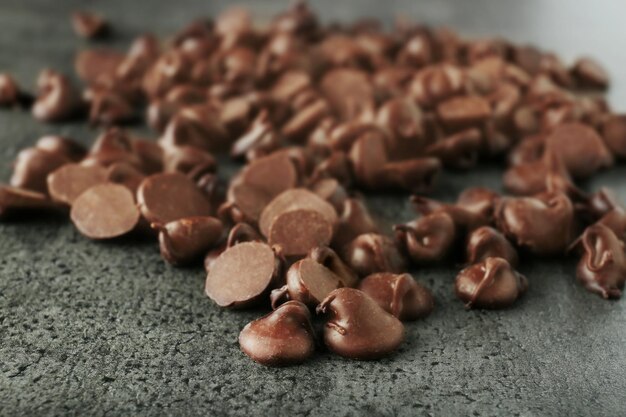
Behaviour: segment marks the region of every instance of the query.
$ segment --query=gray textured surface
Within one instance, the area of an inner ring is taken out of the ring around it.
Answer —
[[[573,281],[574,260],[525,262],[520,268],[530,279],[530,291],[513,309],[496,312],[465,311],[451,293],[455,267],[415,271],[416,278],[433,288],[438,306],[429,319],[407,326],[407,341],[393,357],[375,362],[354,362],[322,352],[304,366],[271,370],[254,364],[238,350],[237,337],[240,328],[259,313],[219,310],[202,295],[203,273],[197,269],[173,269],[162,262],[155,244],[136,242],[93,243],[81,237],[67,221],[43,219],[31,223],[0,224],[0,415],[418,415],[624,415],[626,411],[626,301],[608,302],[588,293]],[[423,20],[457,27],[469,34],[499,33],[523,41],[532,41],[560,51],[569,58],[588,51],[601,58],[617,79],[613,95],[616,107],[626,108],[622,67],[626,62],[623,44],[609,42],[625,31],[619,20],[626,8],[617,1],[565,7],[573,2],[558,1],[490,2],[384,2],[313,2],[325,17],[348,18],[370,14],[386,19],[402,11]],[[74,51],[86,44],[74,38],[66,17],[73,4],[86,6],[81,1],[1,1],[0,6],[0,69],[14,73],[22,83],[31,86],[38,70],[46,64],[69,72]],[[88,4],[114,18],[119,27],[115,43],[123,46],[132,35],[147,29],[166,35],[194,16],[214,13],[223,4],[209,1],[154,1],[138,4],[124,0],[102,1]],[[27,113],[0,111],[0,176],[7,179],[15,152],[46,132],[62,132],[89,143],[95,133],[80,125],[45,126],[34,122]],[[464,175],[445,175],[436,196],[451,200],[462,187],[474,183],[499,187],[498,169],[490,168]],[[403,198],[372,198],[372,209],[387,221],[409,220],[411,213]],[[589,186],[613,185],[626,199],[625,166],[596,177]],[[266,16],[280,1],[254,2],[254,7]]]

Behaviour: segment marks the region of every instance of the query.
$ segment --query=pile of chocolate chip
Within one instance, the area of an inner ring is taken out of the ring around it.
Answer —
[[[574,183],[626,157],[626,115],[612,114],[602,94],[610,82],[603,68],[586,57],[567,68],[556,55],[498,39],[467,40],[446,29],[433,29],[400,20],[390,32],[371,19],[348,25],[322,26],[306,4],[299,2],[263,27],[255,27],[245,9],[231,9],[213,20],[194,21],[163,45],[152,35],[139,36],[126,54],[104,48],[80,51],[74,66],[86,86],[81,96],[67,77],[49,68],[41,72],[34,97],[19,88],[9,74],[0,75],[0,105],[29,108],[36,119],[51,123],[81,116],[94,125],[106,127],[88,150],[69,138],[48,135],[18,154],[10,186],[0,186],[0,212],[3,218],[46,211],[68,212],[78,231],[90,239],[110,239],[133,234],[157,237],[164,260],[176,266],[203,262],[207,273],[205,293],[216,304],[230,309],[272,305],[273,312],[247,325],[240,334],[241,349],[253,359],[268,366],[302,362],[315,352],[318,323],[328,350],[348,358],[371,359],[389,354],[403,342],[403,322],[426,317],[435,306],[432,294],[405,272],[410,268],[445,262],[467,262],[456,278],[456,294],[467,308],[497,309],[511,306],[528,288],[528,280],[516,271],[520,256],[580,256],[576,277],[585,288],[606,298],[619,298],[626,279],[625,235],[626,211],[607,188],[588,194]],[[468,188],[451,204],[425,198],[442,169],[467,170],[486,160],[505,162],[504,184],[509,197],[481,187]],[[384,232],[371,217],[359,192],[393,192],[410,193],[418,218]],[[88,38],[113,33],[103,17],[79,12],[72,17],[76,32]],[[226,152],[245,165],[227,182],[217,174],[216,154]],[[157,133],[158,141],[137,137],[119,127],[142,117]]]

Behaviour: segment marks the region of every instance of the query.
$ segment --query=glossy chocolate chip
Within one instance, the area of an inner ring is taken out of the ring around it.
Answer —
[[[315,346],[314,330],[311,321],[311,316],[307,307],[298,301],[289,301],[267,315],[246,325],[239,335],[239,343],[243,352],[256,362],[268,366],[283,366],[301,363],[314,354]]]
[[[45,194],[38,192],[20,188],[3,185],[0,185],[0,220],[7,220],[24,214],[33,215],[42,212],[52,212],[57,211],[59,207],[48,198]]]
[[[299,301],[311,307],[315,307],[329,295],[332,291],[343,286],[339,277],[329,269],[317,261],[310,258],[304,258],[291,266],[287,272],[286,280],[287,284],[283,289],[275,290],[272,294],[274,305],[280,294],[279,291],[286,292],[289,299]]]
[[[210,203],[192,181],[182,174],[178,173],[161,173],[147,177],[141,184],[137,192],[137,202],[143,216],[148,222],[165,224],[169,222],[187,217],[200,216],[207,216],[211,214],[212,210]]]
[[[111,183],[103,183],[92,187],[84,192],[73,202],[70,216],[77,229],[85,236],[92,239],[107,239],[122,236],[132,231],[138,225],[140,214],[136,206],[133,194],[124,186]]]
[[[126,162],[117,162],[108,166],[106,170],[106,177],[108,181],[126,186],[131,192],[135,195],[139,187],[145,178],[146,176],[136,167]]]
[[[110,27],[107,21],[102,17],[94,13],[81,11],[77,11],[72,14],[71,18],[73,29],[77,35],[88,39],[106,36],[109,32]]]
[[[425,147],[424,126],[423,116],[419,107],[409,99],[398,97],[389,100],[380,107],[377,114],[377,122],[382,128],[387,130],[392,140],[387,149],[390,160],[398,159],[405,159],[420,156],[420,151]]]
[[[295,209],[283,212],[274,217],[267,234],[269,244],[280,246],[285,256],[301,256],[305,254],[313,248],[322,245],[329,245],[332,239],[333,233],[333,226],[321,212],[309,209]]]
[[[573,239],[574,217],[573,205],[568,197],[562,193],[544,193],[533,197],[506,197],[501,199],[496,209],[496,221],[499,229],[509,238],[519,246],[525,248],[538,255],[562,255]]]
[[[293,162],[286,153],[275,153],[255,160],[244,168],[241,173],[241,181],[247,185],[254,187],[267,194],[273,197],[287,190],[296,186],[298,182],[298,174]]]
[[[576,275],[577,279],[588,291],[596,293],[607,299],[620,298],[626,279],[626,255],[624,251],[624,242],[619,239],[612,230],[602,224],[596,224],[587,228],[582,236],[581,241],[584,252],[577,266]]]
[[[400,321],[380,307],[376,302],[362,291],[350,288],[341,288],[332,292],[317,308],[318,313],[324,314],[326,321],[324,327],[324,339],[325,343],[331,351],[345,357],[363,360],[374,359],[389,355],[398,348],[404,339],[404,327]]]
[[[431,107],[437,104],[437,103],[462,92],[464,88],[465,76],[461,69],[450,64],[439,64],[425,67],[416,74],[410,84],[410,93],[417,101],[421,105],[427,107]]]
[[[47,180],[48,191],[51,198],[55,201],[69,205],[72,205],[75,200],[85,191],[95,185],[105,182],[107,178],[106,169],[98,165],[88,166],[70,163],[62,166],[48,175]]]
[[[475,126],[486,120],[491,114],[491,109],[488,101],[479,96],[464,96],[462,97],[454,97],[440,103],[437,107],[437,114],[441,122],[447,127],[456,129],[471,126]]]
[[[374,103],[373,89],[366,73],[355,69],[343,68],[337,68],[326,73],[320,83],[320,88],[333,110],[341,119],[346,120],[359,116],[362,112],[372,110]]]
[[[60,153],[46,151],[39,148],[26,148],[19,153],[15,161],[10,183],[13,187],[23,188],[47,194],[48,190],[46,179],[49,174],[70,161],[70,160]]]
[[[602,135],[605,143],[614,155],[619,158],[626,158],[626,115],[621,114],[609,115],[602,125]]]
[[[526,278],[514,270],[510,264],[504,258],[490,257],[482,261],[472,265],[459,272],[455,282],[455,291],[458,298],[465,303],[466,308],[502,309],[511,306],[527,289],[528,283]]]
[[[162,148],[163,152],[163,171],[168,172],[177,172],[185,174],[189,174],[193,172],[194,174],[209,173],[214,173],[217,168],[217,162],[214,155],[202,149],[187,145],[184,146],[166,146]]]
[[[393,240],[386,236],[374,233],[367,233],[358,236],[344,249],[343,256],[344,261],[358,274],[363,277],[378,272],[387,272],[400,273],[405,272],[406,266],[406,261]]]
[[[273,288],[280,284],[280,277],[281,263],[270,246],[261,242],[243,242],[226,249],[212,264],[207,275],[204,293],[218,305],[222,307],[244,308],[260,302],[269,292]]]
[[[358,282],[358,275],[346,264],[343,261],[335,251],[326,246],[321,246],[311,249],[307,255],[307,257],[321,264],[338,276],[342,286],[349,287],[355,287]]]
[[[62,136],[52,135],[46,135],[37,140],[35,147],[42,150],[55,154],[64,156],[72,161],[78,162],[85,156],[86,152],[84,146],[73,140]]]
[[[261,155],[272,152],[280,146],[280,138],[273,126],[267,112],[261,112],[244,133],[232,144],[230,152],[232,158],[240,158],[245,157],[249,160],[256,159],[255,156]]]
[[[488,226],[484,226],[474,230],[469,236],[467,242],[466,255],[467,263],[471,265],[475,263],[481,262],[490,257],[496,257],[504,259],[509,262],[510,265],[514,267],[518,264],[518,255],[516,250],[504,235],[494,228]]]
[[[362,291],[369,296],[383,309],[394,316],[403,321],[413,321],[428,316],[434,308],[434,298],[430,290],[415,281],[412,276],[408,274],[378,273],[367,276],[359,284],[358,289]]]
[[[486,213],[480,210],[475,209],[480,206],[474,206],[456,203],[457,204],[448,204],[424,197],[416,196],[412,196],[411,200],[417,212],[423,215],[439,212],[445,212],[453,219],[457,232],[459,236],[478,227],[489,224],[493,219],[492,213]]]
[[[259,227],[262,235],[269,236],[272,225],[278,217],[291,211],[300,210],[304,210],[318,213],[319,216],[314,216],[310,213],[305,215],[308,218],[318,218],[322,220],[332,228],[337,222],[337,214],[332,205],[324,200],[316,194],[306,189],[300,188],[294,188],[283,192],[275,197],[264,209],[259,220]],[[289,217],[293,220],[295,218]]]
[[[37,80],[37,86],[38,92],[36,100],[32,108],[32,112],[35,118],[41,121],[48,122],[57,122],[69,119],[75,115],[80,107],[80,103],[78,95],[68,79],[63,75],[52,70],[46,69],[41,72]]]
[[[409,259],[416,264],[421,265],[440,261],[446,258],[449,254],[456,237],[456,229],[455,224],[451,216],[445,212],[441,211],[426,215],[406,224],[394,226],[395,238],[397,244],[401,251],[408,255]]]
[[[332,246],[336,249],[340,251],[348,244],[359,235],[367,233],[379,233],[379,228],[363,201],[355,198],[348,198],[345,202],[338,221],[335,234],[333,239]]]
[[[218,243],[222,235],[223,229],[221,221],[213,217],[206,216],[204,217],[198,216],[179,219],[163,225],[153,224],[153,228],[156,228],[159,232],[159,239],[161,255],[168,262],[174,265],[185,265],[191,263],[205,255],[212,247]]]
[[[428,193],[432,191],[436,183],[442,168],[440,160],[436,158],[425,157],[401,161],[389,162],[385,163],[376,175],[374,190],[383,191],[398,190],[416,193]]]
[[[566,123],[556,127],[551,134],[546,137],[546,148],[552,151],[561,157],[568,171],[573,177],[580,178],[587,178],[600,169],[610,167],[613,163],[613,158],[598,133],[588,126],[578,123]]]

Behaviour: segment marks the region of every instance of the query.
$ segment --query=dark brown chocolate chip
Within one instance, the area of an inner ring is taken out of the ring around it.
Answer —
[[[335,209],[337,213],[341,213],[348,196],[346,189],[334,178],[321,178],[313,183],[310,187],[313,192],[331,204]]]
[[[261,242],[244,242],[233,246],[224,251],[212,264],[206,278],[205,293],[210,298],[218,305],[224,307],[248,307],[262,300],[269,291],[280,283],[280,274],[281,264],[271,247]]]
[[[348,287],[355,287],[358,282],[358,277],[354,271],[344,263],[338,254],[330,248],[326,246],[320,246],[312,249],[307,255],[307,257],[323,265],[338,276],[343,286]]]
[[[220,239],[223,231],[223,227],[221,221],[213,217],[205,217],[197,216],[176,220],[163,225],[152,224],[159,232],[159,239],[161,255],[168,262],[174,265],[185,265],[191,263],[205,255]]]
[[[473,206],[469,204],[447,204],[423,197],[417,196],[412,196],[411,201],[415,207],[416,211],[423,215],[426,215],[437,212],[445,212],[452,218],[459,234],[459,236],[476,228],[491,223],[493,219],[493,213],[480,210],[480,205]]]
[[[150,222],[164,224],[187,217],[202,216],[207,216],[211,214],[212,208],[209,202],[192,181],[182,174],[178,173],[161,173],[147,177],[141,184],[137,192],[138,205],[144,218]]]
[[[47,180],[47,185],[50,196],[54,201],[70,205],[85,191],[95,185],[105,182],[107,178],[106,169],[98,165],[88,166],[70,163],[62,166],[48,175]]]
[[[344,261],[358,274],[363,277],[378,272],[386,272],[401,273],[405,272],[406,266],[406,261],[391,238],[383,235],[372,233],[367,233],[357,236],[345,249],[343,255]]]
[[[394,190],[402,190],[414,193],[427,193],[431,192],[441,171],[441,162],[436,158],[424,157],[401,161],[389,162],[383,165],[381,170],[377,173],[376,186],[377,191]]]
[[[410,85],[410,93],[417,101],[421,105],[428,108],[436,105],[437,103],[462,92],[465,84],[465,76],[460,68],[450,64],[439,64],[426,67],[419,71],[414,77]]]
[[[283,366],[301,363],[314,354],[315,346],[314,331],[311,322],[311,315],[306,306],[296,301],[289,301],[267,315],[246,325],[239,335],[239,343],[243,352],[256,362],[268,366]]]
[[[340,251],[348,244],[359,235],[367,233],[378,233],[379,229],[364,203],[360,199],[348,198],[345,202],[338,221],[335,234],[333,239],[332,246],[336,249]]]
[[[494,257],[489,257],[483,261],[472,265],[460,271],[456,278],[455,289],[457,297],[465,303],[466,308],[499,309],[509,307],[527,290],[528,285],[527,278],[515,271],[505,259]]]
[[[90,100],[90,106],[88,119],[91,124],[95,125],[97,124],[110,126],[111,125],[121,124],[133,121],[137,118],[137,113],[132,104],[123,95],[113,91],[96,92]]]
[[[217,111],[210,105],[200,104],[202,105],[191,105],[181,108],[169,122],[159,142],[166,146],[179,146],[188,145],[203,149],[210,152],[221,151],[228,147],[228,134],[225,127],[221,123]]]
[[[241,180],[244,184],[254,187],[267,194],[273,197],[287,190],[296,186],[298,182],[298,175],[294,164],[287,154],[283,153],[276,153],[257,159],[245,167],[241,173]]]
[[[40,138],[36,143],[35,147],[48,152],[59,155],[63,155],[67,158],[72,161],[78,162],[85,156],[86,152],[84,146],[71,139],[62,136],[52,135],[48,135]]]
[[[92,239],[107,239],[122,236],[133,230],[138,224],[140,217],[132,192],[122,185],[110,183],[105,183],[91,187],[74,200],[70,215],[75,226],[85,236]]]
[[[334,290],[343,286],[339,277],[329,269],[315,260],[308,258],[304,258],[291,266],[287,272],[287,279],[286,289],[289,299],[299,301],[309,306],[314,307],[320,303]]]
[[[246,132],[233,143],[230,152],[232,158],[241,158],[245,157],[249,160],[253,160],[265,154],[268,154],[277,149],[280,145],[281,140],[271,123],[268,112],[262,111],[256,118],[248,128]]]
[[[499,229],[519,246],[525,248],[538,255],[554,255],[563,254],[573,239],[574,217],[573,205],[568,197],[562,193],[545,193],[532,197],[506,197],[501,199],[496,208],[496,220]]]
[[[262,234],[266,236],[270,236],[270,230],[275,221],[283,214],[297,210],[304,210],[318,213],[319,216],[315,216],[310,213],[306,214],[302,213],[303,216],[312,220],[323,220],[325,224],[331,228],[331,238],[333,228],[337,222],[337,214],[333,206],[314,193],[306,189],[300,188],[295,188],[283,192],[277,196],[266,206],[261,214],[259,222],[259,227]],[[289,216],[282,220],[280,224],[289,219],[289,223],[298,216]],[[327,230],[326,225],[319,230]],[[310,248],[303,252],[306,253]]]
[[[69,119],[75,115],[79,109],[80,103],[78,94],[74,89],[69,80],[64,76],[52,70],[46,69],[41,72],[37,80],[38,95],[32,109],[32,113],[36,119],[46,122],[57,122]]]
[[[110,28],[108,22],[102,17],[96,14],[88,12],[77,11],[77,12],[72,13],[71,19],[74,30],[77,35],[82,37],[91,39],[108,35]]]
[[[163,147],[163,170],[166,172],[177,172],[185,174],[189,174],[193,173],[197,175],[205,173],[214,173],[217,169],[217,163],[214,156],[210,153],[202,149],[187,145],[182,146],[167,146]]]
[[[516,250],[503,234],[491,227],[487,226],[483,226],[475,230],[469,235],[466,250],[467,263],[471,265],[475,263],[481,262],[490,257],[497,257],[507,260],[511,266],[515,267],[518,262],[518,255]]]
[[[456,237],[456,226],[451,216],[445,212],[440,211],[423,216],[416,220],[403,225],[398,225],[394,226],[395,234],[395,239],[400,249],[415,263],[419,265],[442,261],[449,254]]]
[[[280,246],[285,256],[301,256],[305,254],[313,248],[322,245],[329,245],[332,239],[333,233],[333,224],[328,221],[326,216],[318,211],[307,209],[292,209],[281,213],[274,217],[267,235],[269,244]]]
[[[39,212],[57,211],[59,207],[49,199],[45,194],[38,192],[4,185],[0,185],[0,220],[5,220],[20,216],[21,214]]]
[[[407,98],[398,97],[389,100],[380,107],[377,114],[377,123],[384,129],[386,129],[392,139],[391,143],[387,146],[388,156],[390,160],[402,159],[406,159],[419,156],[425,146],[425,142],[423,120],[423,116],[418,106]]]
[[[125,55],[117,51],[108,49],[88,49],[80,52],[76,55],[74,67],[77,74],[86,84],[95,84],[101,81],[114,79],[119,65],[123,62]]]
[[[577,279],[588,291],[596,293],[607,299],[621,298],[621,294],[626,280],[626,256],[623,241],[619,239],[611,229],[602,224],[594,224],[586,229],[581,239],[584,252],[577,266],[576,275]]]
[[[439,158],[446,167],[457,169],[466,169],[473,168],[478,162],[479,157],[483,147],[483,138],[481,133],[478,129],[472,128],[457,133],[433,143],[426,148],[425,153],[430,156]]]
[[[47,194],[48,190],[46,179],[49,174],[70,161],[62,154],[50,152],[37,148],[26,148],[19,153],[14,164],[14,168],[10,183],[13,187],[23,188]]]
[[[145,178],[145,175],[138,169],[129,163],[123,162],[117,162],[108,166],[106,173],[106,177],[108,181],[126,186],[135,196],[137,190]]]
[[[404,339],[404,327],[400,321],[380,307],[374,300],[361,291],[350,288],[341,288],[334,291],[318,306],[317,311],[325,315],[324,338],[325,343],[331,351],[345,357],[363,360],[379,358],[390,354],[397,349]]]
[[[415,281],[412,276],[408,274],[378,273],[367,276],[359,284],[358,289],[362,291],[369,296],[383,309],[394,316],[403,321],[413,321],[428,316],[434,308],[434,298],[430,290]]]
[[[464,96],[451,98],[441,103],[437,106],[437,114],[441,122],[447,127],[457,129],[470,126],[475,126],[486,120],[491,114],[491,109],[489,104],[486,100],[479,96]]]
[[[553,131],[546,139],[546,148],[550,150],[561,157],[569,173],[576,178],[587,178],[600,169],[608,167],[613,164],[613,159],[602,139],[593,129],[583,124],[577,123],[568,123],[557,126]]]
[[[343,68],[339,68],[327,72],[320,83],[321,90],[324,95],[337,116],[344,120],[349,120],[362,114],[363,112],[373,110],[374,102],[373,90],[369,80],[367,74],[355,69]]]

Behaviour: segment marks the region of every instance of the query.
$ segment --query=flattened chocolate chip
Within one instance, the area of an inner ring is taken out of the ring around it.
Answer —
[[[255,187],[273,197],[287,190],[296,186],[298,181],[297,171],[292,161],[286,153],[276,153],[257,159],[245,167],[241,173],[241,181],[247,185]]]
[[[588,126],[580,123],[567,123],[557,126],[553,131],[546,139],[546,148],[552,151],[561,157],[569,173],[576,178],[587,178],[600,169],[608,167],[613,164],[613,158],[598,133]]]
[[[40,138],[36,143],[35,147],[42,150],[58,155],[62,155],[71,160],[77,162],[81,160],[86,155],[86,149],[79,143],[71,139],[65,137],[54,135],[48,135]]]
[[[137,202],[143,216],[150,222],[163,224],[186,217],[201,216],[207,216],[211,214],[212,208],[209,202],[192,181],[182,174],[178,173],[161,173],[147,177],[141,184],[137,192]]]
[[[361,136],[352,146],[349,155],[354,171],[356,179],[360,186],[367,188],[374,189],[378,188],[379,172],[387,161],[387,157],[384,138],[382,137],[380,132],[368,131]]]
[[[443,164],[447,167],[455,169],[466,169],[473,168],[478,162],[479,157],[483,147],[483,136],[478,129],[472,128],[454,134],[444,138],[430,145],[426,148],[425,153],[430,156],[439,158]]]
[[[275,217],[272,222],[267,235],[268,241],[271,245],[279,245],[282,249],[282,253],[286,256],[301,256],[305,254],[314,247],[330,244],[333,234],[333,226],[324,215],[317,211],[309,209],[292,209],[294,210],[285,211]]]
[[[577,266],[576,275],[577,279],[588,291],[596,293],[607,299],[621,298],[621,294],[626,280],[626,256],[624,246],[624,242],[619,239],[612,230],[602,224],[594,224],[586,229],[581,239],[584,253]]]
[[[511,266],[515,267],[518,262],[518,255],[516,250],[503,234],[491,227],[487,226],[483,226],[475,230],[469,235],[466,251],[467,263],[471,265],[475,263],[481,262],[490,257],[497,257],[507,260]]]
[[[526,248],[538,255],[552,255],[563,254],[573,239],[574,215],[573,206],[569,198],[564,193],[544,193],[533,197],[503,197],[497,205],[495,218],[499,229],[519,246]]]
[[[133,195],[129,189],[119,184],[105,183],[91,187],[79,196],[72,205],[70,216],[77,229],[85,236],[92,239],[107,239],[121,236],[130,232],[138,225],[140,214],[136,206]]]
[[[466,308],[502,309],[510,306],[527,290],[528,286],[527,278],[515,271],[505,259],[494,257],[489,257],[483,261],[470,266],[459,272],[455,284],[456,296],[465,303]]]
[[[255,361],[266,366],[285,366],[303,362],[313,354],[315,349],[314,329],[311,323],[311,316],[308,308],[298,301],[289,301],[267,315],[246,325],[239,335],[239,343],[243,352]]]
[[[45,211],[56,211],[59,207],[50,200],[45,194],[38,192],[4,185],[0,185],[0,220],[6,220],[27,213],[31,214],[34,212]]]
[[[404,327],[400,321],[380,307],[374,300],[361,291],[350,288],[341,288],[332,292],[317,308],[318,313],[324,314],[326,319],[324,327],[324,339],[325,343],[331,351],[345,357],[363,360],[380,358],[388,355],[398,348],[404,339]]]
[[[380,107],[377,114],[377,122],[382,128],[387,130],[392,140],[387,148],[390,160],[401,159],[405,159],[419,156],[425,145],[423,114],[417,105],[407,98],[397,97],[389,100]]]
[[[163,258],[168,262],[174,265],[185,265],[193,262],[199,259],[204,255],[215,245],[216,245],[222,236],[223,228],[221,221],[213,217],[208,217],[197,216],[193,217],[184,218],[170,222],[164,225],[153,224],[153,227],[159,230],[159,235],[160,251]]]
[[[324,95],[337,116],[344,120],[348,120],[358,116],[365,111],[369,111],[373,109],[374,104],[373,89],[366,73],[355,69],[343,68],[337,68],[326,73],[320,83],[321,90]]]
[[[441,211],[426,215],[404,225],[394,225],[395,239],[400,249],[416,264],[426,264],[443,260],[449,254],[456,237],[456,226],[451,216],[445,212]]]
[[[391,238],[383,235],[372,233],[368,233],[357,236],[345,249],[343,255],[344,260],[355,272],[361,276],[365,276],[379,272],[387,272],[400,273],[405,272],[406,266],[406,261]]]
[[[424,157],[401,161],[389,162],[383,165],[381,170],[377,173],[376,186],[376,190],[402,190],[417,193],[427,193],[431,192],[441,171],[441,162],[436,158]]]
[[[441,103],[437,106],[437,114],[442,123],[448,127],[456,129],[469,126],[475,126],[486,120],[491,114],[491,109],[489,104],[486,100],[479,96],[464,96],[451,98]]]
[[[310,187],[313,192],[332,205],[337,213],[341,213],[348,195],[346,189],[334,178],[321,178],[313,183]]]
[[[214,156],[210,153],[202,149],[187,145],[183,146],[167,146],[163,147],[163,170],[166,172],[179,172],[185,174],[196,173],[194,174],[207,173],[214,173],[217,168],[217,163]]]
[[[431,313],[434,308],[434,298],[430,290],[415,281],[412,276],[408,274],[377,273],[368,276],[359,283],[358,289],[362,291],[369,296],[383,309],[394,316],[403,321],[411,321],[426,317]]]
[[[572,74],[581,87],[600,89],[606,89],[609,84],[609,76],[605,69],[596,61],[590,58],[582,58],[577,60],[572,68]]]
[[[95,185],[102,183],[106,181],[106,169],[98,165],[87,166],[70,163],[62,166],[48,175],[47,180],[48,191],[51,198],[55,201],[69,205],[72,205],[75,200],[85,191]]]
[[[451,64],[436,64],[421,69],[414,77],[410,84],[410,93],[417,101],[421,105],[428,108],[434,106],[439,102],[455,95],[459,94],[463,91],[465,82],[465,75],[461,69]]]
[[[86,84],[94,84],[101,80],[113,80],[119,66],[123,61],[125,57],[123,53],[108,49],[88,49],[79,52],[75,57],[74,67],[77,74]]]
[[[259,227],[262,234],[268,237],[272,225],[277,218],[283,214],[291,211],[300,210],[307,210],[317,212],[322,220],[331,227],[331,233],[333,228],[337,221],[337,214],[333,206],[314,193],[306,189],[300,188],[295,188],[283,192],[274,198],[265,208],[262,212],[259,221]],[[307,213],[305,217],[313,219],[318,217]],[[294,220],[294,216],[289,216],[282,221],[289,219]],[[321,229],[326,230],[325,226]]]
[[[364,203],[360,199],[348,198],[345,202],[338,222],[332,244],[334,248],[340,251],[348,244],[359,235],[367,233],[378,233],[379,229]]]
[[[117,162],[107,166],[106,175],[108,181],[126,186],[135,196],[137,190],[145,178],[145,176],[141,171],[130,164],[125,162]]]
[[[607,117],[602,126],[602,134],[604,141],[607,146],[615,156],[622,159],[626,158],[626,115],[620,114],[615,114]]]
[[[310,258],[304,258],[291,266],[287,272],[287,279],[286,290],[290,299],[299,301],[311,307],[315,307],[323,300],[334,290],[343,286],[340,278],[329,269],[320,263]]]
[[[213,262],[206,278],[205,292],[218,306],[225,307],[241,308],[251,306],[258,302],[274,287],[279,283],[281,265],[272,248],[263,242],[243,242],[229,248],[225,251]]]
[[[72,25],[75,32],[78,36],[91,39],[92,38],[102,37],[108,35],[110,27],[107,21],[102,17],[93,13],[81,11],[75,11],[71,16]]]
[[[14,165],[13,173],[10,180],[11,185],[18,188],[24,188],[46,194],[48,193],[48,189],[46,181],[47,175],[70,161],[63,154],[49,152],[38,148],[27,148],[19,152]]]

